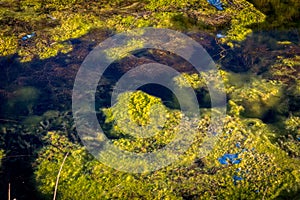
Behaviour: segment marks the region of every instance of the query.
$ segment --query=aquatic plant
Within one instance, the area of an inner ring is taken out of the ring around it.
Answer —
[[[2,164],[2,160],[5,156],[4,150],[2,149],[0,149],[0,168]]]
[[[30,114],[33,112],[33,107],[39,98],[40,92],[39,90],[33,87],[28,87],[30,86],[26,87],[23,87],[13,91],[12,95],[13,96],[8,99],[6,108],[9,113],[13,113],[21,115],[25,115]]]
[[[115,137],[120,138],[125,135],[137,136],[135,135],[139,133],[139,137],[147,137],[154,136],[155,143],[159,143],[161,141],[166,140],[167,137],[171,138],[173,134],[167,133],[160,133],[165,128],[170,129],[175,126],[169,123],[171,122],[176,124],[180,123],[175,121],[180,119],[177,112],[172,112],[167,109],[162,103],[161,99],[147,94],[141,91],[135,92],[129,92],[118,95],[118,101],[113,107],[109,108],[103,109],[103,113],[105,114],[106,118],[105,123],[113,123],[113,126],[110,135]],[[145,149],[148,145],[144,145]]]
[[[2,33],[0,33],[0,55],[3,56],[7,56],[15,53],[17,48],[17,37],[15,36],[6,36]]]
[[[268,81],[263,79],[261,80],[255,80],[249,84],[245,84],[242,88],[236,88],[230,95],[230,99],[239,105],[243,106],[244,109],[243,114],[248,117],[254,117],[262,119],[266,115],[269,110],[273,110],[282,113],[286,113],[288,109],[286,102],[284,101],[283,88],[282,83],[274,81]]]
[[[291,133],[295,134],[296,135],[300,135],[300,117],[296,116],[291,116],[287,118],[284,122],[286,130],[287,130]]]
[[[295,136],[294,136],[290,134],[283,136],[279,137],[278,142],[281,148],[291,157],[296,158],[300,158],[300,144],[299,146],[300,138],[299,140],[300,136],[299,135]]]
[[[256,7],[260,8],[260,10],[264,13],[268,13],[268,16],[265,22],[259,26],[263,29],[290,29],[299,26],[299,20],[296,19],[298,19],[300,14],[299,11],[300,2],[297,0],[284,1],[270,0],[266,1],[256,0],[250,0],[249,2],[253,3]]]
[[[178,86],[183,87],[190,87],[190,86],[194,89],[198,90],[203,89],[208,90],[206,83],[210,82],[210,83],[216,90],[220,90],[220,91],[229,93],[232,89],[228,82],[229,73],[223,70],[218,70],[218,76],[215,75],[215,71],[213,70],[209,70],[211,71],[204,72],[200,72],[200,74],[195,73],[191,74],[183,73],[180,76],[174,77],[174,81]],[[223,87],[223,84],[225,84],[225,87]]]
[[[220,83],[215,79],[216,77],[209,72],[197,74],[188,74],[184,73],[180,76],[174,78],[175,83],[182,87],[189,87],[188,83],[195,89],[199,92],[202,90],[208,91],[206,84],[207,81],[214,83],[215,81],[214,87],[219,90],[221,90],[226,93],[230,100],[229,101],[230,113],[237,116],[237,115],[241,114],[248,117],[264,118],[267,114],[271,110],[278,114],[286,114],[288,111],[288,102],[284,99],[284,95],[283,90],[285,86],[282,82],[273,80],[269,80],[257,78],[249,73],[243,74],[228,72],[223,70],[219,70],[222,80],[224,84],[224,88],[217,84]]]
[[[229,29],[226,33],[227,37],[222,39],[222,41],[226,41],[230,42],[228,44],[233,47],[235,45],[231,42],[234,41],[239,41],[237,42],[244,40],[248,35],[252,33],[252,31],[248,26],[263,22],[264,21],[266,17],[264,14],[259,11],[255,9],[253,5],[247,2],[239,2],[244,5],[243,6],[238,12],[236,12],[234,10],[230,10],[234,16],[230,23],[231,24]],[[231,8],[229,9],[233,9],[235,8]]]
[[[243,199],[247,198],[256,199],[262,198],[275,199],[281,195],[290,195],[300,188],[300,179],[298,171],[299,160],[290,157],[277,146],[271,143],[267,136],[273,132],[267,125],[258,120],[240,120],[239,118],[227,116],[224,131],[218,138],[218,143],[206,157],[202,158],[197,157],[201,142],[195,142],[179,161],[155,172],[136,175],[117,171],[102,164],[89,155],[83,148],[70,142],[59,132],[49,132],[45,139],[49,145],[40,150],[35,171],[35,179],[37,183],[37,187],[43,198],[50,199],[53,193],[55,183],[55,179],[61,163],[66,153],[70,151],[70,156],[66,159],[58,188],[58,196],[62,199],[86,199],[95,196],[106,199],[115,198],[131,199],[135,197],[139,198],[154,199],[167,198],[171,199],[187,197],[208,199],[215,196],[221,199]],[[234,164],[222,165],[217,159],[225,155],[237,155],[239,160]],[[210,122],[205,118],[199,122],[199,132],[204,131]],[[126,150],[132,145],[123,143]],[[134,146],[139,145],[138,141]]]
[[[119,60],[126,57],[127,56],[129,56],[132,51],[138,49],[142,49],[143,47],[144,41],[142,40],[136,40],[132,39],[125,44],[120,47],[109,48],[104,51],[107,57],[107,59],[115,60]],[[140,34],[142,34],[141,32]]]
[[[269,68],[271,69],[267,72],[272,76],[273,79],[279,80],[285,83],[295,84],[299,78],[300,72],[299,67],[300,69],[300,56],[295,55],[294,57],[290,58],[285,58],[282,56],[278,56],[277,59],[276,63]]]
[[[8,1],[8,3],[13,9],[9,10],[4,7],[0,7],[0,19],[5,20],[8,18],[18,23],[5,24],[5,29],[0,30],[3,35],[0,40],[0,55],[8,55],[18,53],[21,57],[21,61],[26,62],[37,56],[42,59],[48,58],[56,55],[60,52],[64,53],[69,52],[72,48],[70,44],[65,42],[71,39],[81,37],[96,28],[110,29],[118,32],[138,27],[144,27],[151,26],[156,27],[171,28],[182,31],[203,29],[214,30],[216,25],[221,26],[228,23],[232,24],[231,28],[228,32],[226,38],[221,38],[222,41],[242,40],[250,30],[245,27],[258,21],[257,19],[263,20],[260,14],[251,4],[247,4],[245,0],[240,0],[236,2],[242,10],[241,12],[236,12],[236,8],[231,6],[219,15],[203,0],[199,2],[195,0],[191,1],[181,0],[182,1],[167,0],[140,2],[134,3],[130,5],[126,2],[122,1],[100,2],[91,2],[91,7],[81,0],[57,1],[25,1],[20,2],[20,3]],[[24,41],[27,44],[18,46],[19,39],[25,38],[31,32],[35,32],[36,36]],[[144,6],[144,10],[139,9]]]

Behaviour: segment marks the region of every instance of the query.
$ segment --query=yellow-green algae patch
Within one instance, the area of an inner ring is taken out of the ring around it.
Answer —
[[[108,167],[90,156],[84,148],[72,143],[59,132],[48,132],[45,139],[49,145],[40,150],[34,175],[38,189],[44,196],[50,199],[60,165],[67,152],[72,152],[66,160],[60,179],[66,185],[61,183],[59,193],[61,199],[89,199],[95,196],[104,199],[120,198],[125,199],[162,199],[180,199],[185,196],[204,199],[210,199],[215,196],[219,199],[276,199],[287,194],[295,192],[300,188],[299,160],[291,157],[277,145],[272,143],[268,137],[275,132],[270,126],[257,119],[247,119],[243,120],[238,117],[226,116],[224,129],[217,138],[217,144],[211,150],[205,158],[199,158],[199,149],[202,145],[201,141],[208,127],[210,118],[204,111],[203,118],[199,122],[197,139],[178,161],[155,172],[138,174],[126,173]],[[144,152],[144,145],[149,146],[149,142],[140,140],[130,141],[130,138],[112,139],[119,147],[136,152]],[[223,154],[238,154],[239,163],[223,165],[218,160]],[[161,143],[168,143],[169,138],[159,137]],[[234,181],[233,176],[243,177],[240,181]],[[176,116],[170,115],[169,120],[179,120]],[[165,134],[170,130],[164,128]],[[136,149],[131,149],[133,143]]]
[[[97,28],[109,29],[119,32],[139,27],[146,27],[150,26],[168,28],[184,31],[194,30],[204,30],[215,31],[226,24],[230,24],[230,28],[227,31],[227,37],[221,40],[230,44],[230,42],[243,40],[252,31],[246,26],[264,21],[264,15],[254,8],[251,4],[244,0],[237,0],[232,4],[224,1],[225,11],[218,11],[205,0],[195,1],[197,0],[189,1],[182,0],[178,1],[168,0],[135,2],[131,3],[126,1],[114,1],[107,4],[99,2],[91,2],[91,5],[81,1],[69,0],[71,1],[51,1],[47,2],[33,1],[21,1],[18,3],[14,1],[7,1],[5,2],[10,8],[0,5],[0,20],[8,20],[18,22],[4,25],[5,28],[1,30],[0,49],[0,55],[5,56],[17,53],[23,62],[30,61],[36,56],[41,59],[52,57],[58,54],[59,52],[66,53],[72,50],[72,44],[65,42],[73,38],[78,38]],[[23,43],[21,37],[32,32],[36,32],[36,36],[25,41],[28,45],[17,45]]]

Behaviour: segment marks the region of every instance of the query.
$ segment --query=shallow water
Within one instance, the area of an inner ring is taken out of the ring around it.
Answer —
[[[5,181],[1,183],[1,197],[7,190],[6,182],[10,182],[13,187],[12,193],[20,199],[35,199],[34,187],[31,181],[32,167],[30,162],[35,156],[34,152],[42,146],[39,137],[29,137],[25,132],[33,132],[30,127],[39,126],[42,130],[36,134],[43,134],[45,130],[57,129],[62,130],[71,127],[73,122],[71,112],[71,101],[73,85],[76,74],[82,62],[95,45],[110,36],[111,32],[104,30],[97,30],[77,39],[69,40],[74,46],[73,51],[43,60],[36,58],[29,62],[21,63],[18,56],[0,57],[1,70],[0,77],[0,128],[2,135],[7,134],[0,140],[5,140],[5,147],[8,157],[13,158],[4,160],[2,168],[3,174],[1,175]],[[244,41],[237,48],[231,49],[227,46],[218,44],[213,36],[205,32],[197,33],[188,33],[191,37],[200,43],[217,63],[221,64],[222,68],[229,71],[244,74],[250,73],[256,76],[267,76],[268,66],[275,64],[277,56],[293,57],[295,55],[300,55],[300,42],[299,31],[292,20],[290,27],[282,23],[280,27],[287,26],[287,30],[273,30],[273,26],[269,25],[271,30],[257,30]],[[192,67],[185,61],[169,53],[153,52],[146,51],[129,57],[112,65],[100,81],[96,95],[96,109],[109,106],[111,92],[114,88],[114,84],[121,75],[136,66],[154,61],[166,64],[182,72],[193,72]],[[140,88],[146,92],[161,97],[166,105],[171,108],[176,108],[172,94],[155,85]],[[207,102],[202,101],[203,96],[199,95],[200,107],[209,107]],[[267,10],[259,1],[252,1],[267,12],[275,11],[271,9]],[[13,142],[18,140],[23,147],[15,147]],[[75,130],[69,136],[78,141]],[[59,116],[67,121],[63,126],[59,120]],[[284,12],[279,5],[275,10],[278,17],[277,10]],[[44,114],[53,110],[50,117]],[[15,134],[23,131],[20,137]],[[271,12],[269,19],[274,19]],[[299,16],[297,13],[290,17]],[[61,114],[54,114],[57,110]],[[16,155],[23,155],[25,156],[13,157]],[[22,151],[27,148],[27,152]],[[99,119],[103,120],[100,115]],[[48,123],[52,123],[51,127]]]

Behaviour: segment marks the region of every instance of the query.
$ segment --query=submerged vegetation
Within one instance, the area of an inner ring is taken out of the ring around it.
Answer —
[[[263,198],[272,199],[282,196],[292,195],[299,190],[299,159],[292,158],[278,146],[271,143],[268,136],[273,134],[272,128],[258,120],[242,120],[237,117],[227,116],[224,131],[218,139],[218,144],[210,154],[204,158],[199,158],[197,148],[201,142],[195,142],[179,161],[167,167],[152,173],[144,173],[139,175],[121,172],[110,168],[102,164],[89,155],[83,148],[70,142],[58,133],[49,132],[47,136],[49,143],[40,153],[37,169],[35,175],[39,190],[50,199],[55,182],[56,175],[65,154],[71,152],[65,164],[61,177],[61,184],[58,195],[62,199],[87,199],[95,197],[102,199],[120,198],[125,199],[139,198],[146,199],[155,199],[166,198],[170,199],[193,198],[209,199],[213,196],[219,199],[259,199]],[[114,139],[116,144],[130,151],[144,152],[149,142],[144,142],[140,140],[128,141],[128,139]],[[240,162],[221,164],[218,158],[227,153],[237,154]],[[199,123],[199,138],[208,125],[207,116]],[[168,142],[162,136],[158,139]],[[242,177],[236,181],[235,176]],[[292,141],[286,141],[286,145]]]
[[[218,9],[218,1],[196,0],[149,0],[133,1],[115,0],[111,1],[55,0],[2,0],[0,4],[0,110],[0,196],[7,200],[8,185],[11,186],[11,197],[18,199],[53,199],[56,182],[59,175],[57,199],[296,199],[300,198],[300,74],[299,1],[293,0],[288,2],[275,0],[260,1],[252,0],[222,0],[222,9]],[[211,71],[195,72],[186,61],[180,59],[171,53],[153,49],[127,54],[130,50],[143,47],[143,41],[129,41],[124,48],[112,48],[106,52],[108,57],[116,60],[109,68],[100,81],[95,96],[97,117],[107,137],[118,149],[139,154],[156,152],[165,147],[173,140],[180,128],[183,137],[188,137],[195,127],[195,138],[188,150],[175,162],[159,170],[137,174],[119,171],[102,164],[88,152],[77,134],[71,111],[71,95],[75,76],[86,55],[100,42],[113,34],[141,27],[168,28],[186,33],[202,45],[215,61],[224,86],[219,83]],[[198,99],[200,119],[195,119],[182,112],[176,96],[169,90],[152,86],[141,87],[138,91],[120,93],[114,105],[108,104],[115,83],[121,75],[136,66],[151,62],[158,62],[168,65],[181,72],[181,76],[174,77],[172,81],[183,90],[192,86]],[[215,88],[225,93],[227,97],[227,110],[224,125],[215,135],[216,143],[209,151],[203,152],[202,146],[211,130],[212,112],[219,112],[218,108],[211,109],[211,100],[207,82],[213,83]],[[273,28],[284,29],[290,30],[279,31]]]
[[[196,31],[204,28],[212,33],[230,23],[229,30],[224,30],[227,34],[225,41],[231,44],[235,41],[242,41],[251,31],[247,26],[264,21],[264,15],[254,8],[251,4],[244,0],[236,0],[234,4],[224,3],[226,9],[221,12],[210,6],[206,0],[180,1],[167,0],[153,1],[143,1],[132,3],[125,1],[92,2],[88,3],[84,1],[23,1],[3,1],[0,7],[0,18],[3,28],[0,43],[0,55],[5,56],[17,53],[20,57],[22,62],[30,61],[36,56],[43,59],[55,56],[59,53],[66,53],[72,50],[72,44],[71,40],[82,36],[94,29],[112,29],[118,32],[130,29],[150,26],[164,28],[169,28],[184,31]],[[35,31],[35,36],[25,41],[20,40],[23,36]]]

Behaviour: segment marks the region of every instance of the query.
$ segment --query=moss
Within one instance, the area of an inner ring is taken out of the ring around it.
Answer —
[[[63,169],[60,181],[65,184],[60,185],[59,195],[61,199],[68,199],[72,193],[72,199],[86,199],[95,196],[105,199],[122,197],[124,199],[141,198],[161,199],[194,198],[209,199],[213,197],[220,199],[275,199],[283,195],[288,195],[300,189],[300,177],[298,172],[299,160],[292,157],[299,154],[299,150],[296,140],[287,140],[284,146],[279,146],[271,142],[269,138],[274,134],[275,129],[258,119],[240,119],[238,114],[226,117],[224,127],[217,137],[216,145],[211,148],[206,157],[199,158],[199,153],[203,151],[202,146],[210,121],[209,112],[202,112],[202,117],[198,123],[198,130],[195,141],[179,160],[164,168],[151,173],[145,173],[137,175],[118,171],[111,169],[91,158],[84,149],[69,142],[59,133],[51,133],[49,137],[54,145],[47,146],[40,152],[35,175],[39,190],[45,195],[51,195],[54,185],[54,181],[61,162],[66,152],[71,150],[72,154],[68,158]],[[151,139],[121,137],[113,140],[113,144],[124,150],[140,153],[151,152],[168,144],[172,139],[168,134],[174,131],[174,127],[183,116],[178,112],[170,112],[169,117],[161,133]],[[159,99],[141,92],[127,94],[128,105],[124,94],[115,105],[104,112],[109,119],[116,119],[117,115],[128,119],[124,113],[130,110],[131,117],[135,122],[144,124],[143,118],[147,124],[149,117],[146,110],[156,103],[161,104]],[[222,165],[218,159],[226,153],[238,154],[238,158],[241,159],[241,163]],[[298,127],[297,118],[291,117],[288,123],[290,127]],[[241,176],[242,180],[234,181],[233,176]],[[235,103],[231,101],[231,105],[238,107]],[[285,151],[294,152],[288,155]],[[281,149],[287,145],[288,149]],[[74,171],[74,165],[78,166]],[[240,113],[239,109],[235,112]],[[154,145],[150,143],[155,141]]]
[[[172,112],[167,109],[162,103],[161,99],[147,94],[139,91],[133,93],[131,92],[121,94],[118,98],[118,102],[113,107],[103,110],[106,117],[106,123],[114,123],[113,128],[110,133],[115,137],[121,138],[125,135],[130,136],[135,136],[136,138],[140,138],[140,140],[132,141],[132,137],[128,140],[126,139],[116,140],[115,144],[119,143],[121,146],[125,147],[129,144],[129,148],[134,147],[137,149],[142,149],[146,150],[151,145],[163,145],[172,138],[173,134],[170,132],[171,128],[175,126],[170,123],[179,124],[180,116],[178,112]],[[148,141],[143,141],[143,138],[148,138],[146,137],[150,137]],[[162,130],[165,128],[170,131]],[[141,143],[138,145],[134,144]],[[153,136],[155,138],[151,138]],[[140,144],[144,143],[144,145]]]
[[[162,10],[167,10],[171,8],[169,7],[177,8],[181,8],[186,6],[189,1],[185,0],[178,0],[180,1],[172,0],[159,0],[157,1],[153,0],[149,0],[149,2],[145,8],[153,11]],[[191,2],[193,2],[192,0]]]
[[[288,153],[289,156],[296,158],[300,158],[300,150],[299,139],[296,138],[299,137],[300,137],[300,135],[296,136],[290,135],[289,133],[289,135],[282,137],[279,139],[279,143],[281,148]]]
[[[5,36],[2,34],[0,34],[0,50],[1,54],[0,54],[1,56],[5,56],[10,55],[15,53],[17,49],[17,37],[13,36]]]
[[[229,30],[227,32],[226,36],[226,40],[233,41],[241,41],[245,39],[252,31],[248,26],[258,23],[262,22],[264,21],[266,16],[262,13],[255,9],[253,5],[247,2],[243,2],[243,8],[234,14],[234,16],[230,23],[231,23]],[[234,13],[233,9],[231,12]]]
[[[287,112],[287,107],[284,109],[279,106],[282,100],[283,96],[283,85],[279,82],[274,81],[258,80],[253,81],[250,85],[245,85],[245,86],[234,91],[230,96],[232,100],[245,108],[244,114],[248,117],[254,117],[262,119],[269,109],[276,109],[281,112]],[[283,104],[280,106],[284,106]]]
[[[263,12],[268,14],[267,20],[259,26],[264,29],[285,29],[285,30],[297,27],[299,26],[299,21],[298,19],[300,14],[299,12],[299,8],[300,4],[298,0],[283,1],[273,0],[264,1],[258,0],[253,0],[249,1],[251,2]]]
[[[67,158],[60,176],[60,183],[66,183],[59,185],[58,196],[62,199],[91,199],[95,197],[103,199],[120,198],[125,199],[144,198],[148,199],[163,198],[174,199],[175,195],[171,190],[166,190],[162,188],[163,181],[158,180],[155,184],[151,181],[135,175],[117,171],[100,163],[94,159],[82,148],[71,143],[65,138],[54,132],[49,132],[46,139],[60,149],[49,146],[40,152],[40,157],[37,161],[38,165],[35,172],[35,178],[37,182],[39,191],[43,194],[45,199],[51,199],[54,186],[55,186],[55,179],[61,163],[67,151],[72,151],[71,153]],[[73,166],[77,166],[75,171]]]
[[[4,56],[16,53],[21,57],[21,61],[24,62],[31,61],[36,56],[42,59],[44,59],[55,56],[59,53],[66,53],[72,50],[72,45],[64,41],[66,41],[74,38],[78,38],[86,34],[92,29],[102,27],[103,25],[102,21],[94,15],[86,13],[82,14],[68,11],[54,11],[49,14],[40,14],[42,7],[42,5],[35,4],[36,2],[31,3],[26,1],[21,1],[22,4],[20,10],[14,11],[15,10],[10,11],[3,9],[4,18],[9,17],[16,21],[21,21],[14,27],[8,27],[5,34],[10,36],[1,37],[0,42],[0,53]],[[30,29],[36,33],[34,37],[25,42],[21,41],[21,37],[29,33],[22,28],[23,30],[19,36],[15,36],[14,29],[21,29],[20,24],[29,22]],[[52,5],[60,4],[62,6],[77,2],[77,1],[64,2],[61,1],[57,2],[52,2]],[[58,26],[54,26],[46,27],[52,23],[61,24]],[[18,45],[18,43],[25,43],[25,45]],[[46,24],[46,26],[40,26],[39,24]],[[20,5],[14,5],[17,7]],[[49,16],[53,18],[52,20]]]
[[[1,149],[0,152],[0,169],[2,165],[2,160],[5,156],[4,150]]]
[[[286,119],[284,123],[285,123],[286,130],[290,131],[292,133],[300,135],[300,117],[294,116],[290,116],[290,117]]]
[[[181,87],[189,87],[189,85],[193,88],[200,92],[204,89],[208,93],[208,89],[205,82],[210,82],[219,90],[226,93],[230,100],[229,103],[230,112],[234,115],[241,114],[247,117],[252,117],[261,119],[265,117],[270,110],[272,110],[280,114],[286,114],[288,111],[288,102],[284,98],[284,93],[285,85],[280,81],[273,80],[269,80],[258,78],[248,73],[242,74],[227,72],[223,70],[219,70],[220,75],[222,83],[220,85],[220,81],[214,79],[216,78],[211,72],[196,74],[188,74],[184,73],[180,76],[174,78],[175,83]]]
[[[55,56],[59,53],[69,53],[72,49],[72,45],[68,42],[64,42],[71,39],[80,37],[86,34],[91,30],[102,26],[102,22],[95,17],[91,15],[79,14],[69,14],[62,12],[53,12],[52,15],[54,17],[58,20],[62,22],[61,26],[56,27],[52,29],[42,32],[36,32],[37,37],[30,41],[34,43],[30,45],[25,46],[18,50],[22,62],[30,61],[34,56],[38,56],[40,59],[44,59]]]
[[[103,27],[103,22],[96,17],[96,16],[89,14],[85,14],[73,13],[75,14],[57,12],[53,12],[52,15],[56,18],[61,21],[61,25],[58,27],[56,27],[50,31],[50,33],[51,37],[54,41],[59,42],[65,41],[74,38],[78,38],[88,33],[91,29],[95,28],[99,28]]]
[[[204,72],[200,72],[200,74],[195,73],[191,74],[183,73],[181,75],[174,78],[174,81],[178,86],[183,87],[191,87],[196,90],[205,89],[207,92],[208,90],[206,83],[210,83],[215,89],[219,91],[228,93],[232,90],[232,86],[230,85],[229,84],[229,80],[230,74],[227,72],[223,70],[218,70],[219,75],[215,75],[215,70],[209,70],[211,71]]]
[[[225,11],[219,12],[205,0],[197,1],[150,1],[136,2],[128,6],[128,3],[124,1],[100,2],[91,2],[91,6],[87,6],[82,0],[56,1],[24,1],[18,2],[6,1],[14,9],[0,8],[0,19],[5,20],[8,18],[19,23],[5,25],[9,28],[1,31],[5,37],[2,37],[0,42],[0,54],[4,56],[18,52],[22,61],[30,61],[35,55],[42,59],[48,58],[56,55],[60,52],[64,53],[71,50],[70,46],[63,42],[70,39],[80,37],[86,34],[94,28],[104,28],[112,29],[119,32],[138,27],[146,27],[150,26],[168,28],[184,31],[193,30],[198,30],[203,28],[213,30],[216,24],[222,25],[231,22],[231,27],[228,31],[226,39],[227,43],[233,40],[242,40],[250,31],[246,28],[249,24],[256,23],[258,19],[263,20],[262,15],[250,4],[243,0],[236,2],[240,11],[236,13],[236,7],[225,3],[227,7]],[[30,40],[30,50],[24,46],[18,47],[18,39],[32,31],[36,31],[37,35],[35,39]],[[215,18],[221,18],[226,20],[215,20]],[[140,7],[145,7],[142,11]]]
[[[296,169],[297,163],[300,161],[290,159],[279,147],[271,143],[267,136],[271,131],[268,126],[259,121],[252,123],[250,127],[248,122],[241,121],[237,118],[228,118],[224,134],[222,134],[218,143],[219,144],[205,159],[208,166],[221,166],[217,159],[224,153],[238,153],[242,163],[225,166],[218,171],[214,176],[216,177],[209,182],[213,184],[214,180],[219,180],[214,184],[217,184],[216,188],[211,190],[221,199],[246,199],[244,198],[258,199],[265,195],[265,198],[274,199],[289,187],[293,188],[292,182],[299,179],[299,175],[293,176],[287,171]],[[235,184],[231,176],[236,175],[243,177],[243,180],[239,181]],[[299,188],[299,182],[298,182],[294,189]],[[239,141],[239,147],[235,146]]]
[[[118,60],[123,58],[129,55],[130,55],[131,52],[137,49],[141,49],[143,47],[144,41],[142,40],[138,40],[132,39],[128,41],[127,42],[127,43],[120,47],[109,48],[104,51],[109,59],[114,60]],[[140,34],[142,33],[137,33]]]
[[[297,191],[300,186],[300,177],[298,172],[299,160],[290,157],[276,145],[272,144],[267,136],[273,131],[268,126],[259,120],[245,121],[235,117],[227,116],[223,132],[219,135],[217,145],[213,147],[211,152],[204,158],[197,158],[201,144],[200,140],[194,143],[178,162],[172,164],[160,170],[150,173],[134,174],[117,171],[102,164],[93,159],[83,148],[70,142],[58,132],[49,132],[46,139],[50,145],[40,151],[36,166],[35,175],[39,191],[46,197],[52,198],[53,189],[55,184],[55,178],[66,152],[71,152],[66,161],[61,174],[58,194],[61,199],[88,199],[94,196],[104,199],[118,198],[127,199],[137,198],[154,199],[176,199],[185,197],[207,199],[214,197],[218,199],[259,199],[264,198],[275,199],[281,195]],[[217,159],[225,153],[237,153],[241,162],[236,164],[221,165]],[[199,121],[199,133],[207,128],[210,121],[206,118]],[[244,178],[236,182],[232,179],[234,175]],[[239,142],[239,147],[235,146]]]
[[[299,69],[300,65],[300,56],[295,55],[294,57],[290,58],[285,58],[281,56],[278,56],[277,59],[276,63],[270,67],[270,69],[268,73],[275,79],[280,80],[285,83],[293,83],[297,82],[300,73]]]

